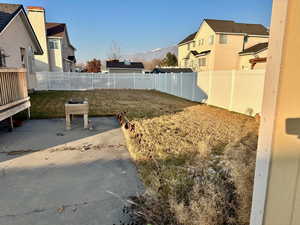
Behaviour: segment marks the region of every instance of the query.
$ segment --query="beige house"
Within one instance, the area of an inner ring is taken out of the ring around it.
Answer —
[[[76,61],[75,54],[75,49],[70,42],[66,24],[62,23],[47,23],[45,17],[45,9],[41,7],[35,7],[31,6],[27,7],[28,13],[28,17],[32,25],[35,32],[45,54],[35,57],[35,61],[36,71],[49,71],[54,72],[58,71],[67,72],[75,71],[75,65]]]
[[[263,42],[265,43],[260,43],[252,46],[243,50],[243,51],[239,53],[239,65],[238,69],[241,70],[265,69],[266,67],[267,58],[268,50],[268,42]]]
[[[240,58],[239,53],[252,46],[259,43],[267,42],[269,37],[269,33],[267,28],[260,24],[253,24],[237,23],[233,21],[221,20],[205,19],[200,26],[199,30],[187,37],[178,44],[178,59],[179,67],[185,68],[187,67],[191,68],[195,71],[222,70],[227,70],[238,69],[240,65]]]
[[[29,73],[33,72],[34,55],[42,55],[43,51],[36,35],[29,21],[25,11],[22,5],[14,4],[7,4],[1,3],[0,6],[0,67],[13,68],[26,68]]]

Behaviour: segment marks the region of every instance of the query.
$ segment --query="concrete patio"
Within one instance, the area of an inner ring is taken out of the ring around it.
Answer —
[[[122,131],[114,118],[104,117],[100,118],[92,118],[94,130],[83,130],[82,125],[82,120],[77,120],[71,131],[65,131],[64,119],[26,121],[23,125],[12,132],[0,131],[0,194],[0,224],[11,225],[54,225],[67,224],[71,225],[118,224],[126,219],[122,213],[125,198],[141,192],[143,188],[137,176],[135,167],[131,160],[126,147]]]

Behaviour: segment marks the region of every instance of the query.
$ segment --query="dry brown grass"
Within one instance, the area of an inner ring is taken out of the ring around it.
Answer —
[[[158,117],[133,120],[136,126],[136,134],[127,134],[130,151],[137,163],[142,178],[147,187],[156,195],[154,199],[161,198],[160,204],[167,208],[165,217],[175,215],[177,224],[192,225],[200,224],[209,225],[247,225],[249,221],[256,151],[258,125],[253,118],[221,109],[204,105],[196,105],[184,109],[183,111]],[[146,222],[155,224],[152,219],[147,218]],[[146,202],[142,207],[147,208]]]
[[[253,118],[214,107],[198,104],[165,94],[154,91],[124,90],[101,90],[97,91],[75,92],[39,92],[32,95],[32,114],[34,118],[64,117],[64,102],[71,98],[88,98],[91,106],[91,116],[98,116],[112,115],[121,111],[126,111],[129,119],[134,123],[136,128],[135,133],[125,133],[129,150],[137,165],[140,176],[148,190],[146,194],[132,199],[137,203],[132,205],[130,211],[136,220],[135,224],[174,225],[248,225],[250,212],[257,140],[258,123]]]

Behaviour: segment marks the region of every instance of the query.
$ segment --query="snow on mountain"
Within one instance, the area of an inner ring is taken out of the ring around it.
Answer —
[[[162,48],[158,48],[145,52],[137,53],[124,56],[124,58],[133,61],[150,61],[154,59],[163,59],[168,52],[170,52],[173,54],[178,55],[178,50],[177,46],[170,46],[168,47]]]

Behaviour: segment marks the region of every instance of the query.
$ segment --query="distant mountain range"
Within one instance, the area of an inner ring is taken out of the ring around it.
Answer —
[[[154,59],[163,59],[168,52],[170,52],[175,55],[178,56],[178,50],[177,46],[169,46],[171,47],[160,48],[154,49],[149,51],[138,53],[133,54],[124,56],[125,59],[133,61],[151,61]]]

